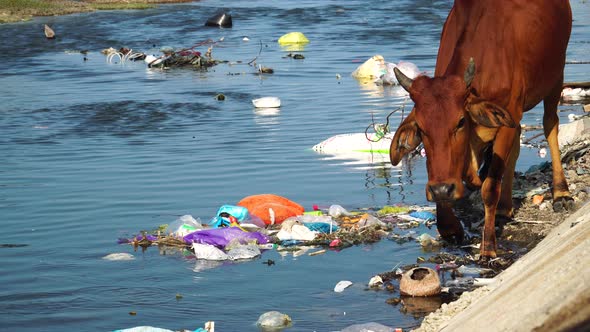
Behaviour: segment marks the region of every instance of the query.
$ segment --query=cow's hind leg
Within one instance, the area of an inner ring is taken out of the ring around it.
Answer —
[[[436,203],[437,221],[437,227],[438,231],[442,238],[448,241],[461,244],[464,238],[464,231],[462,226],[460,222],[455,215],[453,211],[452,207],[450,203]]]
[[[543,121],[544,133],[549,145],[552,160],[553,182],[553,204],[554,210],[559,212],[564,209],[571,210],[574,205],[565,177],[561,162],[561,155],[558,143],[558,131],[559,119],[557,113],[557,106],[559,101],[562,88],[562,84],[560,80],[560,84],[554,88],[551,94],[544,99],[544,114]]]

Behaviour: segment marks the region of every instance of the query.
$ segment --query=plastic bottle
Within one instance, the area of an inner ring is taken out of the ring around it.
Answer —
[[[350,215],[350,214],[346,209],[339,205],[335,204],[333,206],[332,204],[329,208],[328,214],[333,217],[336,218],[343,216]]]

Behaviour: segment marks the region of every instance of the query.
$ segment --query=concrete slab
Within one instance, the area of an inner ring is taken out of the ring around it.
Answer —
[[[558,226],[530,252],[497,277],[489,292],[474,301],[463,311],[459,313],[443,326],[439,327],[441,331],[580,331],[590,329],[590,203],[588,203]]]

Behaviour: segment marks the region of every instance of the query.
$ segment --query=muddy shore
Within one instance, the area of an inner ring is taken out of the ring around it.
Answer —
[[[53,16],[96,11],[97,10],[109,10],[142,9],[153,8],[158,4],[175,3],[192,2],[197,0],[81,0],[77,1],[63,0],[41,0],[37,1],[25,0],[15,0],[0,3],[0,23],[12,23],[31,20],[34,16]]]

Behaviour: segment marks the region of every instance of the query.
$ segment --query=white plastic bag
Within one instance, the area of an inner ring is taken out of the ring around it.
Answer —
[[[261,252],[257,245],[240,245],[228,251],[227,255],[230,260],[238,260],[251,259],[260,256]]]
[[[197,259],[212,260],[220,261],[221,260],[226,260],[229,258],[227,254],[218,248],[214,246],[210,245],[197,243],[193,243],[192,248],[194,252]]]

